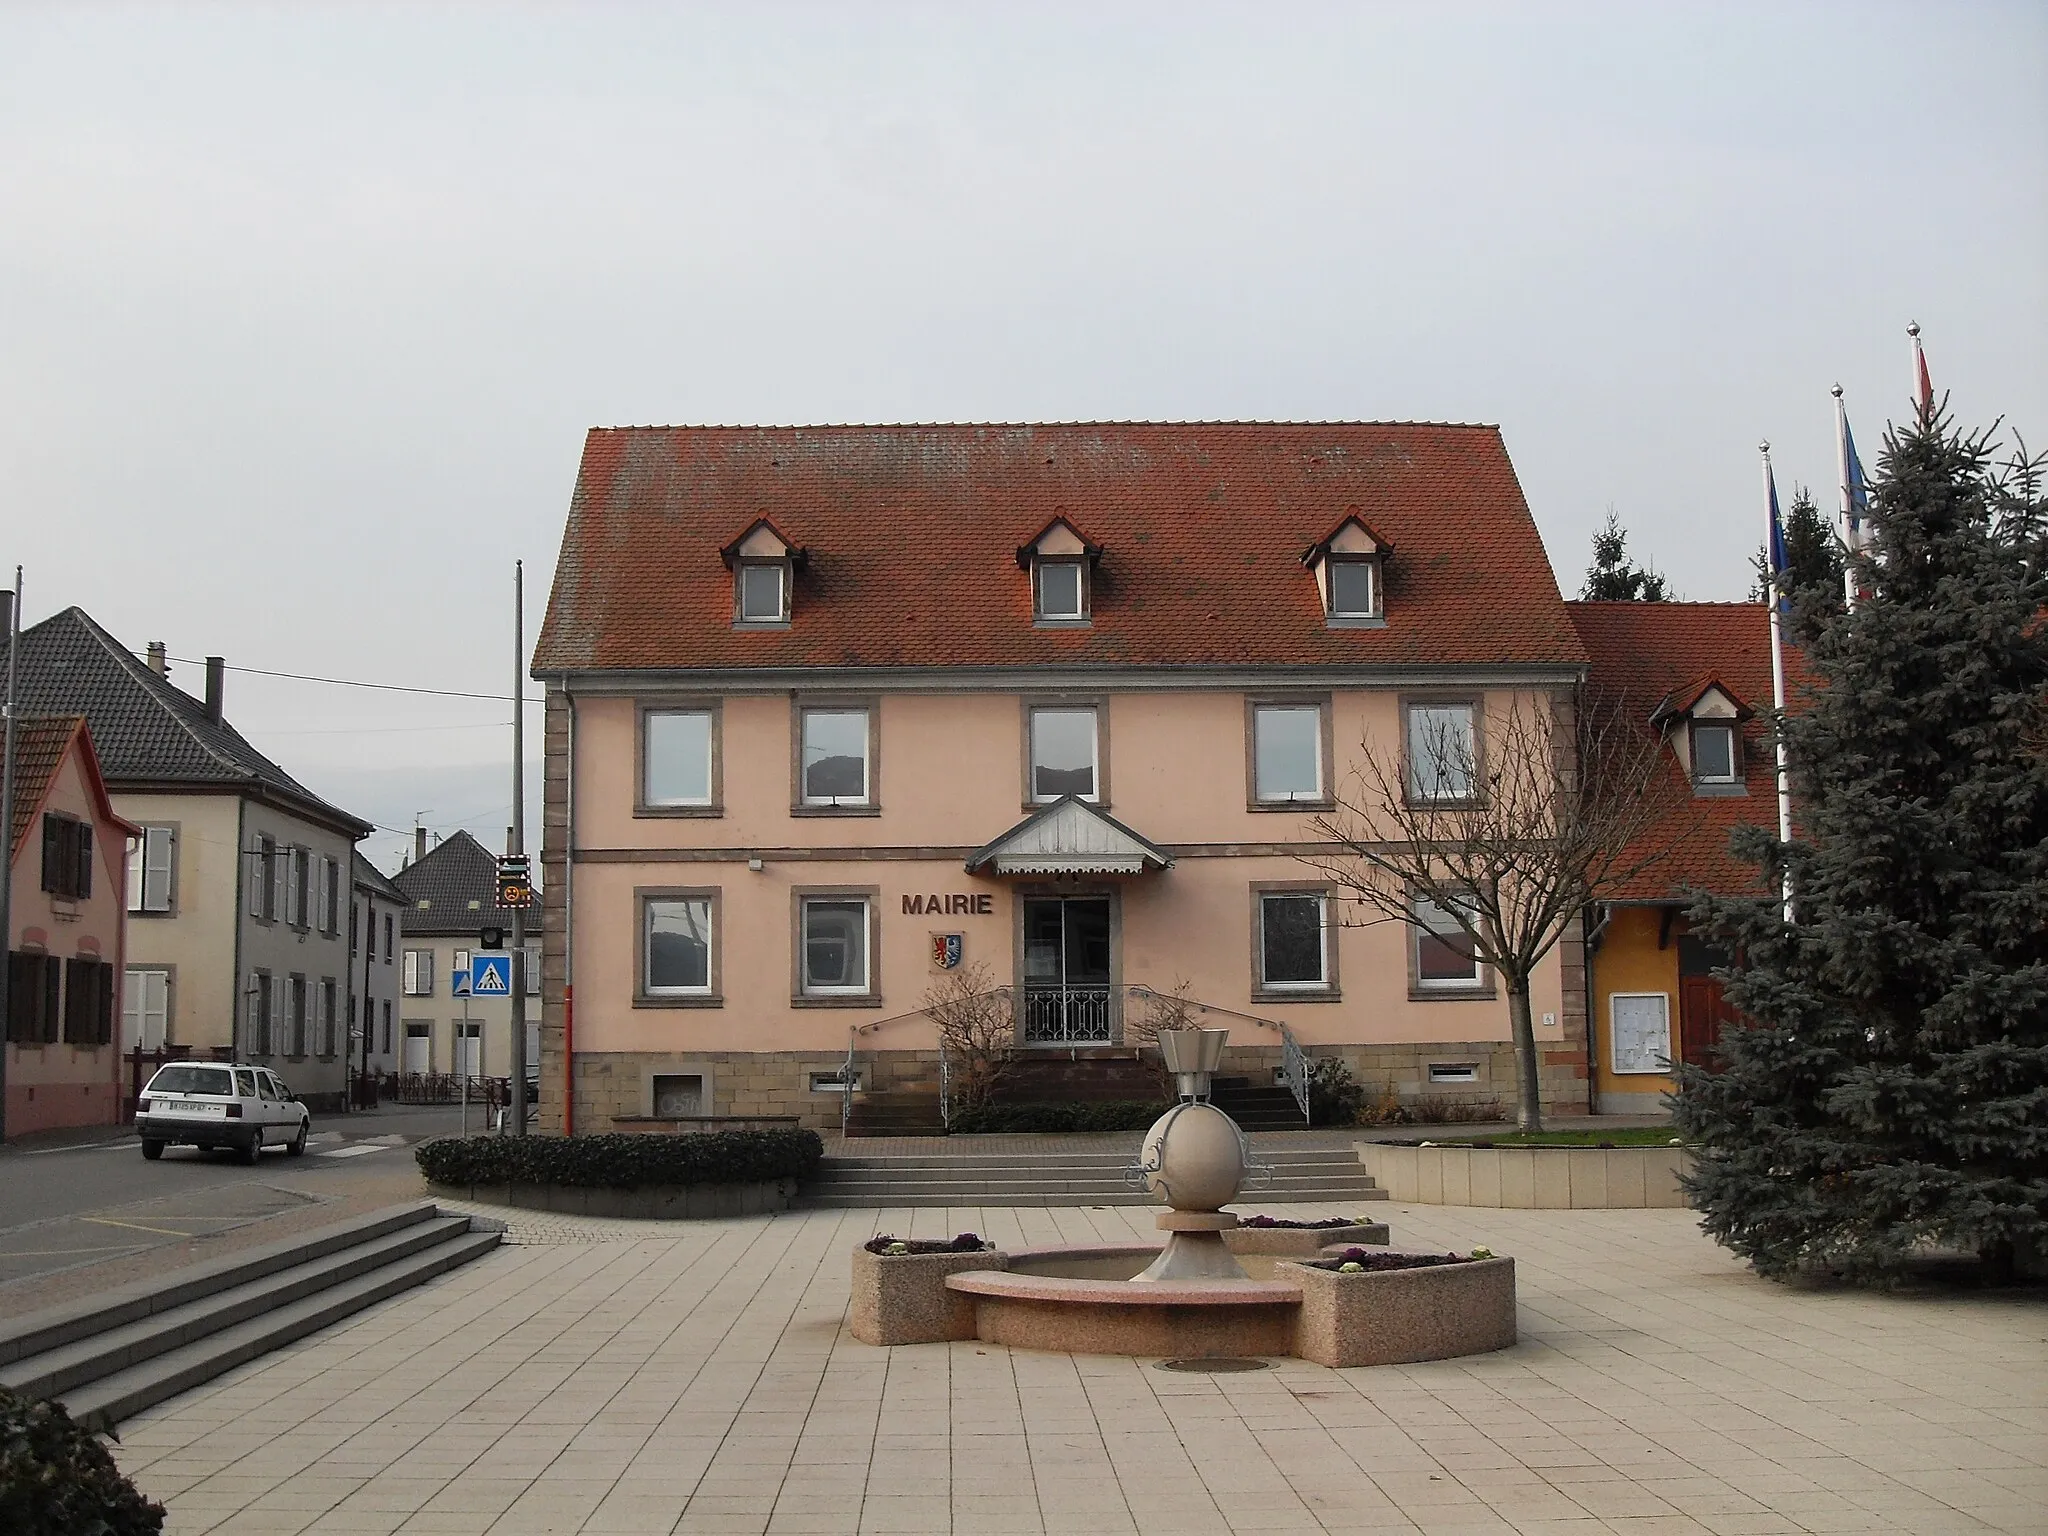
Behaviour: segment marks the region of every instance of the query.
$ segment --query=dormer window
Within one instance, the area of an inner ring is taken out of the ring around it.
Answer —
[[[1747,705],[1718,681],[1698,679],[1668,694],[1652,715],[1652,724],[1663,731],[1697,797],[1747,795],[1741,737],[1742,723],[1753,714]]]
[[[738,617],[740,623],[787,623],[789,615],[787,601],[787,563],[782,561],[745,561],[738,566]]]
[[[1101,547],[1088,541],[1063,515],[1057,515],[1034,539],[1017,550],[1018,565],[1031,573],[1034,625],[1044,627],[1085,627],[1091,623],[1093,574],[1102,554]]]
[[[1331,533],[1303,554],[1303,564],[1314,572],[1329,628],[1367,628],[1384,626],[1382,564],[1392,553],[1391,546],[1364,522],[1354,507]]]
[[[807,551],[792,544],[765,516],[720,551],[724,563],[734,572],[734,624],[736,628],[782,628],[791,622],[793,577],[796,570],[806,563]]]
[[[1333,557],[1329,562],[1327,614],[1330,618],[1371,619],[1379,616],[1375,558]]]
[[[1042,559],[1033,563],[1036,598],[1034,617],[1040,621],[1080,621],[1087,617],[1084,599],[1085,571],[1080,560]]]
[[[1736,733],[1733,724],[1695,721],[1691,725],[1691,758],[1692,778],[1697,785],[1734,785],[1739,779],[1736,751]]]

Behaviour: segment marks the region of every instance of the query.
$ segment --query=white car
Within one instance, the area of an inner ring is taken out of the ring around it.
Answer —
[[[238,1063],[186,1062],[167,1064],[158,1069],[138,1099],[135,1123],[144,1159],[157,1160],[167,1145],[188,1144],[207,1150],[234,1148],[245,1163],[254,1164],[265,1145],[282,1145],[290,1156],[303,1155],[310,1130],[310,1113],[277,1076],[264,1067]]]

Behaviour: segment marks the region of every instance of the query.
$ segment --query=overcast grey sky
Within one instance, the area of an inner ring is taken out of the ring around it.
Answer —
[[[1833,498],[1831,383],[1842,382],[1867,460],[1907,401],[1907,320],[1923,324],[1936,385],[1970,423],[2001,415],[2048,444],[2048,6],[2015,4],[606,6],[6,5],[0,28],[0,562],[26,564],[29,619],[76,601],[130,643],[278,670],[483,692],[510,686],[510,561],[526,558],[534,634],[585,428],[599,423],[1246,418],[1467,420],[1500,423],[1567,593],[1608,505],[1687,598],[1741,598],[1760,527],[1756,441],[1771,438],[1781,477]],[[467,825],[493,842],[509,817],[509,706],[233,677],[230,716],[305,781],[388,827]]]

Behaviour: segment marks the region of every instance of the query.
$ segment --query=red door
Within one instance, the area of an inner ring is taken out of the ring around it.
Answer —
[[[1739,1023],[1739,1014],[1726,1002],[1720,982],[1710,975],[1682,976],[1680,983],[1680,1054],[1685,1063],[1710,1068],[1716,1065],[1709,1055],[1724,1028]]]

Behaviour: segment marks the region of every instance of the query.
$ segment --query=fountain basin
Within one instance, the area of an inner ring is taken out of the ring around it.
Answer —
[[[949,1291],[974,1298],[975,1336],[986,1342],[1058,1352],[1134,1356],[1233,1356],[1290,1354],[1303,1292],[1293,1280],[1157,1281],[1133,1283],[1132,1278],[1159,1256],[1157,1246],[1024,1250],[1011,1254],[1009,1269],[954,1273],[943,1281]]]

